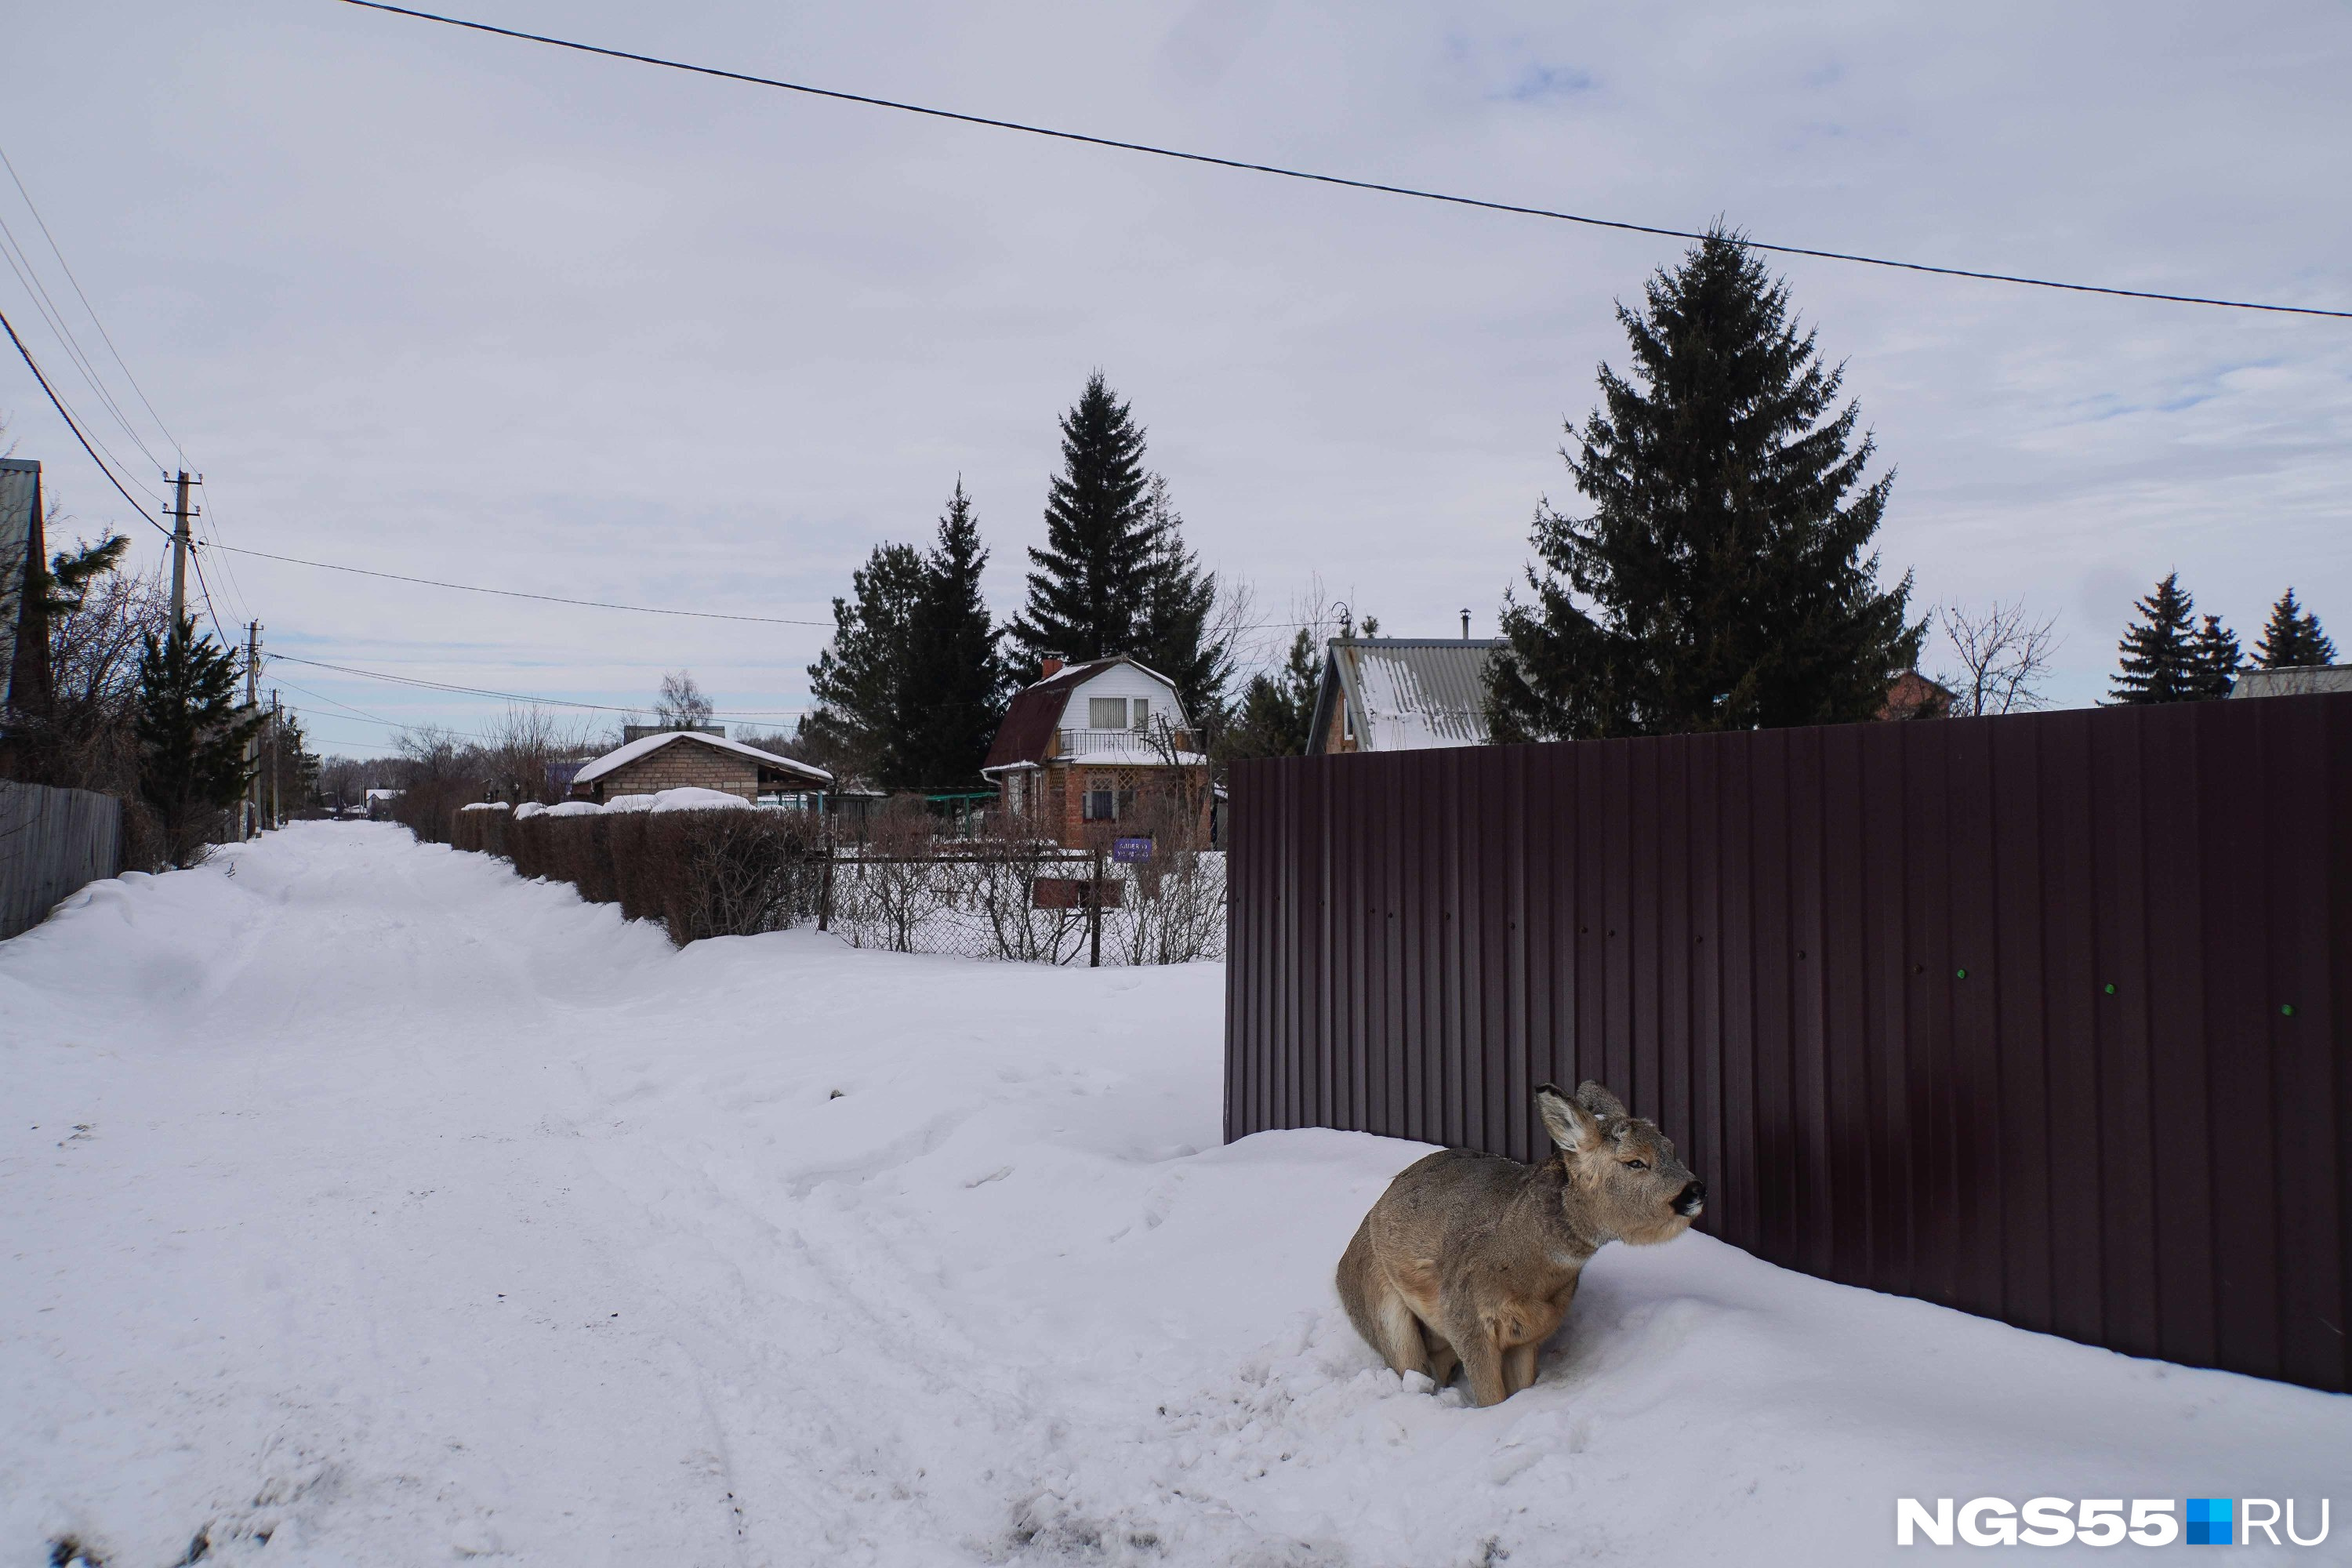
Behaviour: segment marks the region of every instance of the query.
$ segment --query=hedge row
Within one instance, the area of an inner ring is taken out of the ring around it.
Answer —
[[[760,934],[816,918],[824,865],[816,822],[806,814],[766,809],[638,811],[582,814],[540,813],[517,819],[508,810],[476,808],[454,813],[450,837],[454,847],[508,858],[520,877],[569,882],[589,901],[618,904],[625,918],[658,921],[677,946],[709,936]]]

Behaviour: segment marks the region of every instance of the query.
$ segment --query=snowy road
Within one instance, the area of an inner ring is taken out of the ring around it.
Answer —
[[[640,1564],[1828,1563],[1893,1560],[1895,1497],[2328,1496],[2343,1549],[2352,1400],[2123,1358],[1780,1272],[1705,1238],[1601,1255],[1536,1389],[1489,1412],[1403,1390],[1352,1336],[1329,1290],[1329,1268],[1361,1212],[1416,1145],[1312,1131],[1218,1146],[1221,970],[1057,971],[854,952],[810,932],[670,948],[656,933],[483,858],[415,846],[389,826],[295,827],[195,871],[100,885],[0,955],[0,1568],[30,1568],[71,1536],[117,1568],[223,1563]]]

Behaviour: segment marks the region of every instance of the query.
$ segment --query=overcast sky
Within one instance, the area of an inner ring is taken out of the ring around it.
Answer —
[[[161,416],[206,478],[207,526],[227,545],[560,595],[819,621],[872,544],[925,538],[959,474],[977,499],[999,612],[1015,609],[1056,450],[1055,420],[1097,366],[1133,405],[1201,554],[1281,619],[1318,579],[1397,635],[1491,634],[1539,499],[1577,501],[1556,448],[1625,348],[1612,311],[1678,244],[1172,163],[605,61],[311,0],[86,2],[12,15],[0,140]],[[448,0],[460,15],[654,54],[1209,153],[1682,227],[1721,217],[1760,239],[2149,289],[2352,309],[2352,10],[2342,5],[1373,5],[1227,0],[1162,5],[619,4],[612,0]],[[2022,599],[2065,637],[2052,696],[2071,706],[2100,696],[2132,598],[2169,569],[2247,639],[2289,583],[2352,649],[2352,322],[2108,300],[1806,260],[1776,261],[1898,475],[1882,542],[1887,576],[1913,569],[1921,603]],[[724,710],[788,726],[825,630],[543,606],[215,554],[207,567],[222,622],[257,616],[275,652],[446,682],[621,705],[647,702],[663,669],[691,668]],[[268,672],[327,752],[384,751],[397,722],[486,728],[503,706],[283,663]],[[130,525],[151,566],[161,554],[16,367],[0,367],[0,413],[84,530]],[[0,273],[0,300],[70,401],[149,478],[12,278]],[[78,312],[15,191],[0,184],[0,213]],[[173,455],[118,388],[160,458]]]

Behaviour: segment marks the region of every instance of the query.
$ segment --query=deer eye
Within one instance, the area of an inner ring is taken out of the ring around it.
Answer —
[[[1645,1170],[1649,1168],[1647,1162],[1637,1158],[1627,1160],[1622,1163],[1632,1170]]]

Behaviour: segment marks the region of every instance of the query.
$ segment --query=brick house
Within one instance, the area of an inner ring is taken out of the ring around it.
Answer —
[[[999,808],[1009,822],[1034,824],[1037,833],[1076,848],[1147,820],[1166,821],[1171,811],[1180,813],[1204,842],[1212,824],[1209,763],[1171,681],[1130,658],[1119,656],[1073,665],[1048,658],[1039,679],[1015,695],[981,771],[998,790]]]
[[[800,793],[823,790],[834,781],[825,770],[698,731],[673,731],[644,735],[580,767],[570,786],[572,797],[602,803],[618,796],[649,795],[682,786],[722,791],[752,802],[768,793]]]
[[[1491,741],[1486,706],[1488,670],[1506,640],[1363,637],[1329,639],[1307,746],[1310,755],[1484,745]]]

